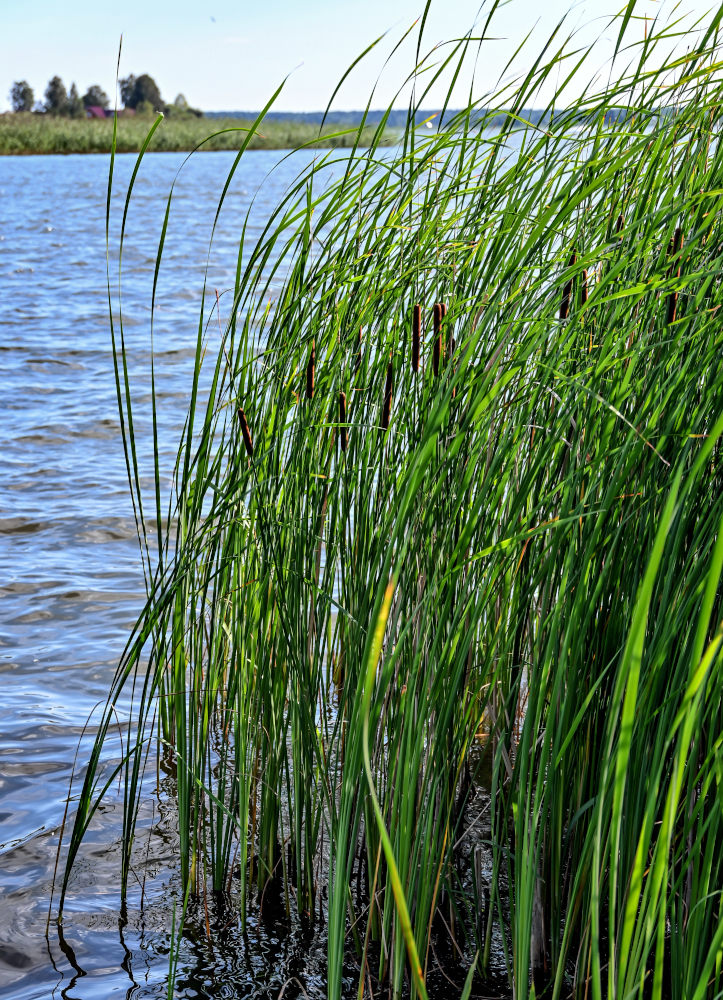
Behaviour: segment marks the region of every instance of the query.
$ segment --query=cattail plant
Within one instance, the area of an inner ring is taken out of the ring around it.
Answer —
[[[393,380],[393,362],[390,360],[387,367],[386,381],[385,385],[381,426],[384,431],[388,429],[390,421],[392,406]]]
[[[239,407],[238,410],[238,415],[245,447],[247,453],[250,459],[253,455],[253,444],[248,422],[243,408]]]
[[[314,395],[315,377],[315,340],[312,340],[312,343],[306,370],[306,399],[312,400]]]
[[[418,303],[413,306],[412,329],[412,355],[411,364],[413,372],[418,372],[419,368],[420,356],[421,324],[421,307]]]
[[[581,307],[585,306],[588,300],[588,273],[587,269],[583,269],[581,276],[581,280],[580,299]]]
[[[677,261],[674,260],[670,270],[671,277],[679,278],[681,274],[681,268],[680,253],[683,243],[683,233],[681,228],[677,227],[674,234],[670,249],[670,252],[673,257],[677,257]],[[667,302],[667,310],[666,321],[668,325],[672,324],[676,318],[678,299],[678,291],[673,291],[668,295]]]
[[[443,303],[435,303],[433,311],[433,329],[434,333],[433,354],[433,373],[436,378],[439,374],[440,368],[443,361],[443,349],[441,328],[443,317]]]

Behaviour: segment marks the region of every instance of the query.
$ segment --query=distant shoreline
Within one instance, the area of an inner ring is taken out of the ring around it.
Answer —
[[[0,114],[0,155],[30,155],[107,153],[112,149],[113,119],[73,119],[28,113]],[[251,126],[253,119],[208,117],[168,118],[161,122],[149,145],[150,152],[190,152],[201,145],[199,151],[238,150],[247,135],[243,129]],[[268,118],[252,138],[248,148],[273,150],[292,149],[309,144],[309,148],[344,148],[352,146],[357,140],[357,127],[337,123],[326,125],[320,137],[318,124],[292,119]],[[153,123],[152,119],[118,119],[116,152],[121,153],[138,153]],[[370,145],[377,130],[371,126],[363,131],[362,145]],[[386,129],[381,144],[390,145],[395,141],[396,132]],[[205,142],[209,135],[229,129]]]
[[[0,155],[18,155],[108,153],[112,144],[113,119],[74,119],[34,113],[0,113]],[[349,148],[358,142],[358,129],[365,112],[333,112],[325,119],[324,112],[279,112],[269,111],[249,144],[248,149],[286,150],[306,146],[314,149]],[[161,122],[149,146],[150,152],[190,152],[200,146],[199,151],[238,150],[245,137],[244,129],[251,127],[259,112],[206,112],[203,117],[170,115]],[[408,110],[395,109],[390,112],[376,110],[366,113],[366,124],[359,146],[369,146],[383,127],[381,145],[393,145],[407,126]],[[153,123],[152,117],[118,117],[117,153],[138,153]],[[513,116],[517,125],[550,128],[554,122],[568,127],[587,123],[587,116],[574,113],[571,119],[563,108],[555,113],[536,109],[522,109]],[[464,127],[501,128],[510,120],[505,111],[490,111],[480,108],[464,121]],[[448,109],[443,113],[429,109],[415,112],[416,127],[426,125],[431,128],[446,127],[464,112]],[[622,124],[632,111],[612,106],[604,112],[608,125]],[[673,114],[672,109],[654,109],[645,113],[648,118]],[[206,142],[208,135],[224,131]],[[326,121],[320,137],[319,131],[322,121]]]

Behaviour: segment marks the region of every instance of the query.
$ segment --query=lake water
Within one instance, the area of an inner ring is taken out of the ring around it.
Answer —
[[[143,921],[118,922],[117,817],[111,806],[98,816],[75,881],[63,933],[46,923],[57,841],[78,741],[93,707],[103,699],[143,595],[143,579],[120,435],[110,342],[105,263],[105,207],[109,158],[93,156],[0,158],[0,336],[2,473],[0,526],[0,999],[165,996],[170,905],[162,857],[146,859]],[[156,313],[155,340],[160,396],[162,465],[169,474],[186,407],[210,233],[217,202],[234,154],[204,152],[186,164],[176,184]],[[304,960],[306,990],[322,990],[324,954],[306,956],[310,945],[299,928],[250,928],[251,945],[238,949],[230,939],[223,955],[201,942],[184,952],[180,978],[183,996],[275,996]],[[166,196],[183,156],[151,153],[143,162],[129,214],[124,256],[123,313],[132,369],[141,384],[148,365],[151,285]],[[223,321],[226,290],[233,286],[240,228],[255,195],[247,239],[254,243],[281,195],[311,153],[281,163],[281,152],[247,153],[232,184],[211,251],[208,285],[211,302],[219,290]],[[119,220],[135,157],[117,157],[111,248],[116,270]],[[148,472],[149,407],[140,395],[138,431]],[[234,938],[230,924],[221,940]]]

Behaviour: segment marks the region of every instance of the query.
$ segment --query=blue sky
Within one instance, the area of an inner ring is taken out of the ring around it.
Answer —
[[[126,0],[110,8],[97,2],[0,0],[0,111],[9,110],[9,91],[13,81],[26,78],[41,99],[49,77],[58,73],[68,87],[74,79],[81,93],[95,82],[113,96],[119,37],[123,35],[121,74],[150,72],[168,102],[182,91],[190,103],[205,110],[255,109],[261,107],[284,77],[291,74],[276,107],[283,110],[315,110],[324,107],[336,81],[356,56],[376,37],[387,30],[387,40],[355,70],[335,103],[340,109],[362,107],[391,46],[422,12],[423,0],[221,0]],[[585,70],[590,76],[603,63],[610,36],[605,15],[624,1],[583,0],[571,6],[569,0],[508,0],[494,19],[493,39],[485,43],[477,67],[478,93],[494,86],[510,52],[533,27],[540,41],[567,11],[569,30],[577,30],[580,42],[601,41],[601,51]],[[437,0],[432,6],[426,37],[428,47],[468,30],[480,12],[478,0]],[[412,45],[405,46],[382,77],[374,105],[381,108],[392,97],[396,84],[413,63]],[[651,17],[674,6],[660,0],[638,0],[638,14]],[[683,0],[683,9],[699,14],[712,6],[705,0]],[[636,27],[642,36],[643,20]],[[537,51],[534,40],[529,51]]]

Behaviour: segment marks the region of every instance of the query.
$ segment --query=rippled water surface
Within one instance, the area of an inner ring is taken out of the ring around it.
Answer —
[[[2,1000],[59,997],[164,996],[171,908],[162,848],[139,862],[136,912],[141,886],[146,904],[142,920],[119,921],[115,843],[119,826],[112,803],[98,815],[72,889],[64,929],[45,932],[56,845],[75,756],[86,718],[103,698],[143,596],[143,580],[119,428],[110,344],[105,266],[105,206],[109,158],[94,156],[0,158],[0,348],[3,468],[0,516],[0,991]],[[186,406],[210,233],[216,204],[234,154],[205,152],[187,163],[177,180],[159,289],[155,334],[164,470],[169,475]],[[130,208],[124,254],[123,313],[132,366],[137,366],[140,414],[137,430],[148,471],[148,407],[143,408],[143,375],[148,366],[150,301],[155,257],[167,194],[183,155],[151,154],[144,159]],[[216,958],[204,943],[188,942],[181,966],[182,996],[235,996],[244,983],[243,993],[275,996],[310,946],[299,929],[279,927],[250,929],[258,946],[230,952],[255,956],[222,975],[211,988]],[[245,156],[230,189],[210,254],[209,291],[221,293],[221,318],[234,279],[240,228],[255,195],[247,239],[254,242],[279,198],[308,156],[285,162],[269,176],[283,154],[258,151]],[[122,156],[116,160],[116,191],[110,245],[116,270],[119,220],[134,158]],[[324,965],[323,956],[305,958],[308,987]],[[234,935],[233,921],[214,913],[220,940]],[[145,825],[160,821],[150,811]]]

